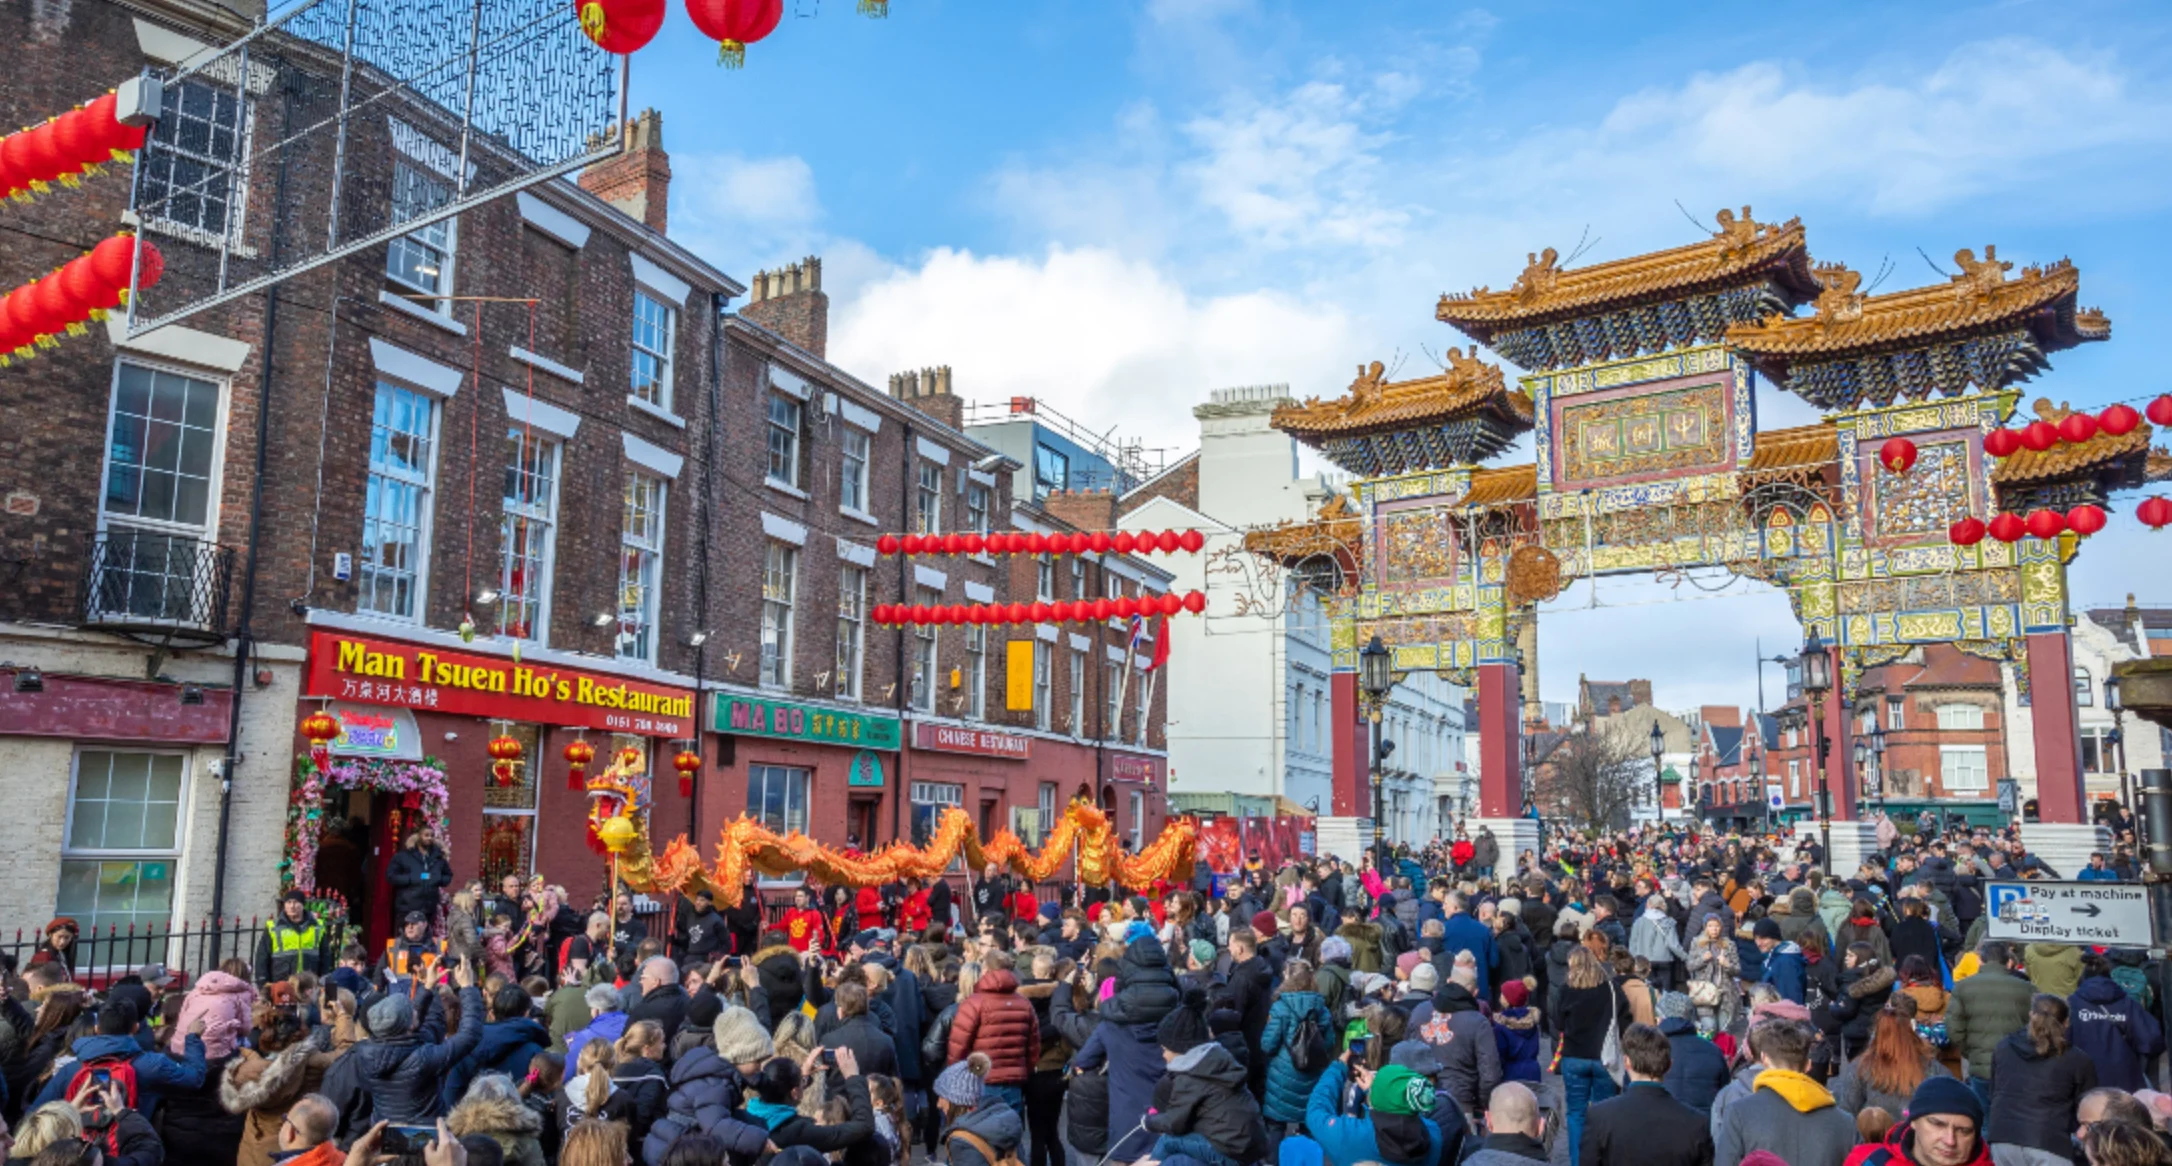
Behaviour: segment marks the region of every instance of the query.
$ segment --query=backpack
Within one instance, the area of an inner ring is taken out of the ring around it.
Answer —
[[[1333,1054],[1322,1026],[1317,1022],[1316,1014],[1308,1013],[1297,1025],[1290,1037],[1289,1052],[1291,1064],[1298,1072],[1309,1075],[1325,1069]]]
[[[69,1082],[63,1097],[72,1102],[89,1082],[97,1077],[104,1077],[108,1082],[122,1087],[127,1108],[134,1109],[138,1103],[137,1076],[130,1057],[125,1054],[80,1062]]]
[[[1024,1166],[1014,1153],[999,1157],[990,1143],[970,1131],[955,1129],[946,1134],[946,1138],[962,1139],[972,1148],[981,1155],[987,1166]]]
[[[1195,917],[1189,926],[1188,938],[1192,940],[1202,940],[1212,945],[1218,946],[1218,930],[1211,915],[1202,914]]]
[[[2129,965],[2116,965],[2112,968],[2111,979],[2146,1011],[2152,1007],[2153,991],[2144,971],[2141,967]]]

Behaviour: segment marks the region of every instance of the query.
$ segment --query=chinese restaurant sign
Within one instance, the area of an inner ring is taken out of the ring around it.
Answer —
[[[546,665],[517,664],[507,659],[321,630],[312,635],[307,695],[510,721],[586,727],[642,736],[684,738],[693,734],[693,692],[688,689]]]
[[[870,716],[784,702],[755,699],[720,693],[714,699],[712,729],[719,732],[770,737],[819,743],[854,745],[867,749],[896,750],[901,742],[900,720],[893,717]]]
[[[1109,775],[1112,780],[1152,783],[1158,775],[1158,763],[1157,758],[1113,753],[1109,758]]]
[[[328,710],[340,726],[342,733],[331,743],[331,751],[339,755],[420,760],[419,732],[412,713],[404,708],[336,703]]]
[[[915,725],[915,747],[928,750],[972,754],[1021,760],[1030,756],[1031,738],[1022,736],[958,726],[920,722]]]

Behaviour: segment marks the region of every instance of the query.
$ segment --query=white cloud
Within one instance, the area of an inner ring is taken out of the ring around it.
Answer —
[[[877,279],[847,301],[833,301],[831,359],[875,384],[897,369],[949,363],[961,396],[981,400],[1033,395],[1093,427],[1119,425],[1125,436],[1145,439],[1149,446],[1188,446],[1196,441],[1196,425],[1188,411],[1214,387],[1265,381],[1315,382],[1346,366],[1352,341],[1347,317],[1270,289],[1207,297],[1189,293],[1168,270],[1100,248],[1053,248],[1039,257],[986,257],[948,249],[934,251],[921,265]]]
[[[1225,114],[1193,118],[1183,129],[1200,154],[1184,167],[1185,177],[1207,208],[1219,214],[1243,241],[1280,247],[1298,243],[1386,247],[1398,242],[1411,215],[1377,201],[1383,135],[1366,130],[1360,120],[1371,112],[1364,101],[1339,84],[1310,81],[1280,99]],[[1395,101],[1406,101],[1418,90],[1400,75],[1382,91]]]
[[[811,167],[799,156],[748,158],[737,155],[691,155],[674,158],[674,189],[685,195],[695,212],[709,217],[771,227],[800,226],[819,220],[822,212]]]

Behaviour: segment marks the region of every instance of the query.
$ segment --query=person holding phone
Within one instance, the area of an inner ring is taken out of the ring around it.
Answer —
[[[353,1143],[344,1160],[351,1166],[365,1166],[420,1151],[426,1166],[467,1166],[468,1156],[465,1147],[450,1133],[441,1117],[434,1126],[402,1125],[379,1121]]]
[[[405,992],[395,990],[359,1003],[371,1038],[355,1045],[330,1068],[324,1083],[324,1094],[335,1104],[350,1129],[360,1124],[359,1118],[396,1125],[428,1125],[444,1113],[441,1089],[450,1070],[476,1048],[481,1039],[485,1011],[472,963],[462,958],[454,968],[452,978],[459,990],[459,1029],[438,1042],[417,1031],[416,1005]],[[439,983],[445,975],[442,966],[438,969]]]

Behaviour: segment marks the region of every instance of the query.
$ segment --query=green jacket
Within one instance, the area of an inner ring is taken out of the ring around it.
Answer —
[[[566,1052],[568,1035],[587,1027],[594,1018],[585,1001],[585,994],[592,985],[604,981],[596,968],[591,968],[590,973],[580,984],[560,986],[547,998],[544,1007],[544,1021],[550,1030],[553,1040],[550,1051],[561,1054]]]
[[[1951,1044],[1963,1051],[1969,1075],[1991,1079],[1994,1049],[2005,1037],[2026,1027],[2031,1001],[2037,990],[2030,982],[2000,967],[1988,967],[1958,982],[1950,994],[1945,1020]]]
[[[2081,978],[2081,951],[2078,947],[2057,943],[2031,943],[2026,946],[2023,955],[2028,978],[2037,991],[2065,999],[2076,992]]]

